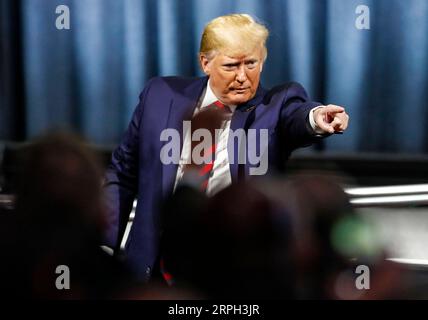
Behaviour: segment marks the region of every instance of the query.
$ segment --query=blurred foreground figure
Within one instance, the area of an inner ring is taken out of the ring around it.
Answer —
[[[295,177],[286,181],[269,179],[232,185],[209,199],[192,184],[179,186],[176,192],[167,202],[162,213],[164,229],[161,250],[163,259],[161,264],[165,280],[176,290],[187,290],[202,298],[329,299],[400,299],[418,296],[408,271],[396,263],[385,260],[387,253],[373,224],[358,214],[351,205],[347,195],[338,183],[330,177],[312,175]]]
[[[7,297],[47,298],[61,299],[104,298],[116,297],[126,283],[128,271],[119,263],[100,249],[99,245],[105,224],[104,209],[102,203],[102,173],[94,156],[81,142],[74,137],[66,134],[50,134],[30,144],[23,160],[23,170],[18,191],[15,216],[7,238],[3,234],[2,245],[7,246],[2,251],[3,256],[1,270],[2,294]]]
[[[172,277],[172,285],[179,289],[187,288],[199,293],[202,298],[243,298],[279,299],[293,297],[292,279],[294,274],[290,259],[290,230],[287,216],[283,210],[251,185],[242,183],[227,187],[211,198],[207,198],[196,190],[188,187],[180,187],[166,204],[164,212],[165,226],[162,249],[165,267]]]
[[[343,189],[333,178],[320,175],[297,176],[287,181],[270,181],[262,187],[270,196],[281,201],[288,210],[293,226],[293,262],[297,271],[295,284],[297,297],[303,299],[384,299],[405,298],[407,286],[405,272],[399,265],[385,260],[386,252],[373,225],[356,213]]]

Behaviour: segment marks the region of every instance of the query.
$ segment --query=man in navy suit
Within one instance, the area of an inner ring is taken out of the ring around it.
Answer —
[[[112,160],[106,175],[106,189],[109,214],[107,244],[117,250],[125,229],[134,199],[138,201],[132,228],[124,252],[127,259],[141,280],[149,279],[159,255],[159,241],[162,227],[160,223],[158,206],[161,200],[172,194],[177,185],[183,180],[189,163],[193,163],[190,140],[194,139],[190,129],[183,124],[215,105],[228,110],[228,115],[222,122],[214,151],[214,160],[210,163],[204,191],[209,196],[239,180],[249,178],[252,174],[266,174],[281,171],[290,153],[296,148],[306,146],[332,133],[345,131],[349,118],[343,107],[332,105],[323,106],[319,103],[310,101],[303,87],[296,83],[288,83],[266,91],[259,82],[264,62],[267,56],[265,44],[269,31],[247,14],[236,14],[216,18],[206,25],[201,41],[200,54],[200,64],[206,76],[201,78],[159,77],[150,80],[140,95],[140,101],[133,114],[132,119],[121,143],[113,153]],[[243,149],[250,151],[251,145],[263,143],[264,138],[264,147],[258,147],[258,152],[265,154],[256,165],[246,153],[241,159],[236,159]],[[175,154],[174,161],[164,161],[168,153]],[[246,139],[236,139],[236,132],[240,132]],[[180,138],[177,146],[177,139],[173,142],[175,135]],[[262,167],[263,160],[265,169],[253,170]]]

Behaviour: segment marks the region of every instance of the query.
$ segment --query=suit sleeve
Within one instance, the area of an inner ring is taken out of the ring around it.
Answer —
[[[104,244],[114,249],[116,253],[120,245],[120,240],[127,224],[134,200],[137,194],[138,184],[139,146],[143,137],[140,136],[140,124],[144,109],[145,99],[150,89],[151,80],[139,96],[139,103],[133,113],[131,120],[125,133],[118,147],[113,151],[111,161],[106,171],[105,178],[104,189],[107,213],[107,223],[104,241]]]
[[[286,93],[281,112],[280,120],[281,122],[281,128],[288,148],[292,150],[302,147],[308,146],[320,140],[324,136],[317,135],[310,125],[309,120],[309,114],[310,110],[322,104],[320,103],[310,101],[304,88],[299,83],[291,83],[286,89]]]

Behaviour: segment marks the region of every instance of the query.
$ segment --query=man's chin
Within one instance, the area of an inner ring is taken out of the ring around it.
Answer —
[[[249,101],[253,96],[250,94],[235,94],[227,100],[231,101],[227,104],[236,105],[243,104]]]

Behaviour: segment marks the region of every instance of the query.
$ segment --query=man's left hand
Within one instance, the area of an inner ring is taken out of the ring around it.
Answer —
[[[317,126],[321,129],[329,133],[342,132],[348,127],[349,117],[344,108],[339,106],[330,104],[321,108],[316,109],[313,114],[314,120]]]

